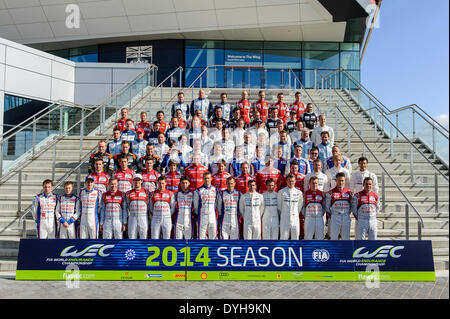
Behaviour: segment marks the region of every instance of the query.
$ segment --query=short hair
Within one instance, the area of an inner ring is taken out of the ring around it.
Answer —
[[[47,179],[43,181],[42,186],[46,185],[47,184],[51,184],[53,186],[54,185],[53,180],[49,179]]]
[[[169,160],[168,165],[169,166],[174,165],[178,166],[178,163],[172,160]]]
[[[368,163],[368,161],[367,157],[362,156],[362,158],[361,156],[358,160],[358,164],[359,163],[363,161],[367,161]]]
[[[128,119],[127,118],[126,123],[130,122],[134,122],[130,119]]]
[[[345,177],[344,178],[346,177],[345,174],[346,173],[340,172],[338,173],[337,173],[335,178],[336,180],[341,177]]]
[[[369,180],[373,182],[373,179],[370,177],[366,177],[365,179],[364,177],[363,184],[365,184],[365,182]]]
[[[240,163],[241,169],[244,164],[245,164],[249,166],[250,166],[248,162],[246,161],[242,162],[241,165]]]
[[[308,108],[309,105],[313,106],[313,104],[311,103],[307,103],[306,107],[307,106]]]
[[[99,161],[101,161],[103,165],[103,159],[99,157],[95,157],[94,162],[95,163]]]
[[[329,132],[327,131],[322,131],[320,134],[321,136],[327,134],[329,137]]]
[[[180,91],[180,93],[179,91],[177,95],[179,95],[177,96],[184,95],[184,92]]]
[[[166,179],[164,175],[162,175],[158,177],[157,181],[166,181]]]
[[[219,95],[221,96],[227,96],[227,93],[224,92]]]
[[[141,110],[140,115],[145,114],[147,115],[147,112],[146,111],[142,111]]]
[[[211,175],[213,174],[209,171],[206,171],[203,175],[203,177],[205,177],[209,175],[213,176]]]
[[[158,121],[154,121],[153,124],[153,125],[160,124],[161,124],[161,122],[157,120]]]
[[[160,110],[158,111],[157,111],[156,115],[161,114],[162,112],[163,116],[165,114],[164,111]]]
[[[286,179],[294,178],[295,180],[296,176],[294,174],[290,173],[286,176]]]
[[[131,146],[130,142],[127,140],[124,141],[123,142],[122,140],[121,145],[128,144],[130,146]]]
[[[256,183],[256,181],[252,179],[250,179],[247,183],[247,185],[250,185],[252,183]]]
[[[222,160],[219,160],[218,164],[224,164],[226,166],[227,163],[225,159],[220,159]]]
[[[318,177],[316,176],[312,176],[311,178],[310,176],[309,183],[311,183],[311,181],[318,180]]]
[[[113,176],[113,177],[110,178],[108,182],[109,185],[112,181],[118,181],[118,179],[117,178]]]
[[[299,163],[297,160],[294,160],[290,162],[290,166],[295,165],[297,165],[298,167]]]
[[[127,160],[128,163],[128,159],[127,155],[122,154],[122,156],[121,154],[118,158],[118,162],[119,161],[123,159]]]
[[[275,182],[273,178],[268,178],[265,183],[267,185],[272,182]]]
[[[122,131],[117,127],[116,126],[113,130],[113,132],[116,131],[120,131],[118,132]]]
[[[180,178],[180,183],[183,181],[188,181],[190,184],[190,181],[188,177],[184,175]]]
[[[230,178],[229,176],[226,180],[226,182],[233,181],[235,182],[234,178],[230,176]]]
[[[317,158],[312,162],[315,163],[321,163],[322,165],[322,161],[318,158]]]
[[[314,150],[314,151],[318,151],[320,150],[316,147],[312,147],[310,150],[310,152]]]
[[[332,160],[333,162],[338,159],[341,161],[342,161],[342,155],[340,154],[335,154],[334,156],[333,154]]]
[[[154,163],[155,159],[155,158],[149,155],[145,156],[144,160],[145,162],[149,161],[153,161]]]
[[[260,90],[258,93],[258,94],[265,93],[265,91],[264,90]]]
[[[105,143],[107,143],[105,139],[100,139],[98,142],[98,144],[103,143],[107,144]]]
[[[301,95],[301,92],[297,91],[295,94],[295,96],[300,95]]]
[[[283,92],[279,92],[277,95],[277,97],[281,95],[285,95],[284,94]]]
[[[74,183],[71,181],[67,181],[64,183],[64,187],[66,187],[68,185],[72,185],[73,187]],[[116,177],[111,177],[114,178]]]
[[[169,147],[173,147],[171,146],[176,145],[176,141],[174,140],[169,140],[169,142],[167,143]]]

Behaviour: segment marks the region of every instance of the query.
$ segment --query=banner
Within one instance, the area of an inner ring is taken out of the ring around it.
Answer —
[[[288,281],[434,281],[435,277],[431,241],[318,241],[296,240],[289,241],[267,240],[238,240],[234,241],[216,240],[67,240],[60,239],[56,240],[21,239],[16,276],[17,280],[194,280],[202,281],[213,280]]]

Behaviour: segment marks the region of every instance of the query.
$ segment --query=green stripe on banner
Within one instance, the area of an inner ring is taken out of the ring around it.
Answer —
[[[391,281],[435,281],[435,272],[432,271],[428,272],[379,272],[378,274],[365,272],[304,272],[300,271],[296,272],[256,271],[188,271],[188,273],[181,271],[81,271],[77,272],[33,270],[16,270],[16,280],[49,280],[70,281],[77,280],[84,281],[88,280],[133,281],[144,281],[148,280],[173,281],[264,281],[356,281],[364,282]]]
[[[304,272],[300,271],[296,272],[275,272],[271,271],[267,272],[262,271],[258,272],[234,271],[225,271],[221,272],[215,271],[188,271],[187,280],[198,281],[364,281],[435,281],[435,272],[381,272],[376,275],[364,272]]]
[[[159,280],[160,281],[185,281],[186,274],[185,271],[89,271],[85,270],[76,272],[36,270],[17,270],[15,280],[61,280],[65,281],[78,280],[84,281],[89,280],[133,281]]]

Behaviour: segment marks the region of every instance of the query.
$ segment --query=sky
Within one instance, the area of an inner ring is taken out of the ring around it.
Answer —
[[[373,30],[366,52],[361,65],[361,83],[391,110],[400,107],[412,104],[417,104],[429,114],[448,127],[449,115],[449,0],[439,0],[423,1],[417,0],[383,0],[380,12],[379,27]]]

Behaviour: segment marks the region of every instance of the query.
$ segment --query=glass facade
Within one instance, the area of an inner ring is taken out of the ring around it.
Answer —
[[[246,41],[186,40],[185,47],[185,86],[190,86],[193,82],[195,87],[204,86],[214,87],[249,88],[285,88],[294,86],[291,69],[306,88],[312,88],[317,78],[314,71],[316,68],[320,74],[325,75],[341,67],[345,69],[359,79],[360,66],[359,61],[360,47],[359,43],[315,42],[282,42]],[[216,66],[207,70],[203,72],[207,66]]]
[[[76,62],[98,62],[98,45],[89,46],[76,48],[64,49],[60,50],[50,51],[48,53],[67,59]]]

